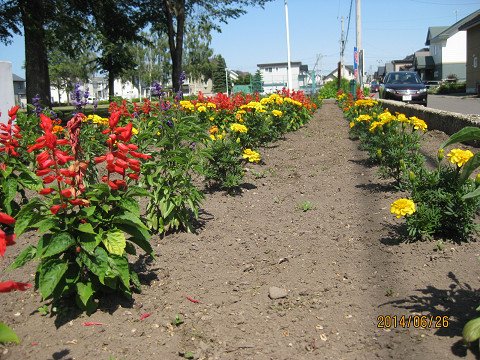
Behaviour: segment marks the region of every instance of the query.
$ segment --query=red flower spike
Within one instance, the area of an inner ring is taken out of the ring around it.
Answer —
[[[36,171],[36,175],[42,177],[50,173],[51,171],[51,169],[47,168],[48,169],[44,169],[38,170]]]
[[[32,287],[32,285],[28,283],[17,282],[11,281],[13,280],[9,280],[4,282],[0,282],[0,293],[5,293],[17,290],[20,291],[24,291],[27,289]]]
[[[137,180],[139,179],[139,175],[136,173],[131,173],[127,174],[128,177],[133,180]]]
[[[109,127],[112,129],[116,127],[119,121],[121,115],[121,111],[115,111],[110,115],[109,122]]]
[[[2,223],[7,225],[11,225],[15,223],[15,219],[9,215],[5,213],[1,212],[0,213],[0,223]]]
[[[66,198],[68,198],[72,197],[72,191],[69,187],[69,189],[64,189],[61,191],[61,195]]]
[[[41,195],[46,195],[51,193],[55,190],[52,188],[44,188],[40,190],[39,193]]]
[[[138,158],[146,160],[147,159],[151,158],[151,155],[143,154],[144,153],[139,153],[135,151],[130,151],[130,154],[135,157]]]
[[[20,106],[18,105],[14,106],[8,111],[8,116],[11,118],[16,117],[17,111],[19,110]]]
[[[94,161],[97,165],[98,164],[105,161],[107,157],[106,155],[102,156],[96,157],[95,156]]]
[[[134,150],[138,150],[138,146],[135,144],[128,144],[128,148],[131,150],[136,151]]]

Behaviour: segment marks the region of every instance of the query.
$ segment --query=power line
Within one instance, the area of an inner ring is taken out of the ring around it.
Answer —
[[[350,5],[349,15],[348,19],[347,30],[345,42],[343,44],[342,55],[344,52],[345,46],[348,40],[349,31],[350,25],[351,13],[352,15],[353,0],[351,0]]]
[[[415,0],[409,0],[412,2],[422,3],[427,4],[444,5],[448,6],[463,5],[478,5],[478,2],[468,3],[443,3],[427,1]]]

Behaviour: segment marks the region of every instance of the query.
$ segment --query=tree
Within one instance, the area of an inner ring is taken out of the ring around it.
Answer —
[[[153,28],[157,29],[166,33],[168,37],[169,47],[172,64],[172,83],[175,91],[179,90],[180,85],[178,80],[182,71],[183,59],[185,27],[188,21],[191,21],[201,25],[203,29],[208,31],[215,30],[220,31],[219,23],[226,23],[229,18],[237,18],[246,13],[244,7],[257,5],[263,7],[264,4],[273,0],[146,0],[142,2],[144,11],[147,15]]]
[[[263,86],[263,78],[261,73],[260,70],[257,70],[253,77],[252,82],[252,91],[255,92],[261,93],[264,91]]]
[[[75,82],[81,81],[86,82],[95,71],[94,56],[92,53],[80,53],[77,57],[73,58],[69,56],[57,49],[50,51],[48,60],[49,64],[50,83],[58,90],[58,97],[60,100],[60,93],[63,89],[67,94],[73,90]]]
[[[82,2],[88,6],[82,8],[87,14],[91,14],[92,24],[91,31],[94,32],[97,40],[97,51],[100,55],[97,60],[100,68],[107,73],[108,78],[109,98],[112,99],[115,94],[114,89],[114,80],[122,75],[127,70],[132,69],[136,66],[129,44],[135,41],[141,41],[138,31],[142,28],[143,24],[140,20],[140,11],[135,1],[124,0],[120,1],[116,0],[90,0]]]
[[[196,81],[212,77],[212,64],[210,60],[213,55],[213,51],[210,47],[211,39],[212,38],[209,30],[201,25],[203,24],[193,24],[191,23],[187,25],[187,30],[185,38],[184,49],[185,55],[183,61],[183,67],[189,79]]]
[[[45,30],[46,14],[49,13],[46,0],[2,0],[0,3],[0,40],[5,44],[10,44],[13,34],[21,34],[23,29],[25,45],[25,61],[26,91],[27,101],[31,101],[38,94],[41,100],[44,104],[49,105],[51,100],[48,67],[47,50],[45,36]]]
[[[236,80],[235,85],[250,85],[251,83],[251,74],[249,73],[239,73],[239,75],[237,81]]]
[[[217,93],[222,93],[227,92],[227,80],[228,78],[228,83],[229,91],[231,88],[231,82],[230,78],[226,72],[226,63],[224,58],[220,55],[216,55],[212,60],[212,73],[213,91]]]

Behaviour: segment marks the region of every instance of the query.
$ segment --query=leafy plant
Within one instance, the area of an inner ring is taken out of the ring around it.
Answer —
[[[88,313],[96,311],[98,293],[117,292],[129,298],[133,290],[140,291],[140,284],[137,275],[128,261],[127,254],[136,255],[135,244],[152,256],[153,251],[148,240],[150,235],[140,216],[140,210],[135,197],[148,195],[147,191],[127,183],[138,179],[140,167],[139,159],[149,159],[148,155],[137,152],[138,146],[129,142],[132,136],[132,123],[123,127],[117,126],[121,116],[120,112],[115,112],[110,116],[108,128],[104,132],[107,137],[107,153],[94,159],[97,164],[106,163],[106,175],[102,176],[102,183],[86,186],[82,181],[88,168],[85,163],[79,160],[79,133],[83,117],[78,114],[67,124],[69,139],[60,139],[52,132],[53,126],[51,119],[41,113],[39,122],[44,134],[29,148],[30,152],[42,150],[37,156],[37,175],[43,177],[44,188],[38,193],[45,198],[34,198],[18,212],[15,231],[19,236],[28,229],[37,229],[42,235],[36,246],[31,245],[24,249],[9,268],[17,268],[34,259],[39,261],[36,272],[35,285],[43,299],[53,298],[52,306],[61,299],[74,296],[77,305]]]
[[[313,209],[313,204],[309,201],[305,201],[298,205],[299,209],[303,211],[304,212],[306,212],[312,209]]]

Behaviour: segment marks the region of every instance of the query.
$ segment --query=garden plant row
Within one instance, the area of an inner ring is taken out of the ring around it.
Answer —
[[[405,195],[392,203],[390,210],[397,218],[405,217],[408,241],[442,239],[449,239],[457,242],[468,241],[478,229],[475,219],[480,203],[480,174],[473,176],[480,163],[480,154],[473,154],[469,149],[453,148],[445,155],[445,148],[451,145],[480,139],[480,129],[473,127],[467,127],[452,135],[449,139],[439,146],[436,166],[432,168],[427,166],[425,157],[420,152],[420,138],[427,130],[426,122],[416,117],[408,117],[400,113],[392,114],[373,99],[363,97],[361,92],[357,92],[357,100],[353,99],[352,95],[339,91],[337,95],[337,101],[349,123],[351,139],[359,140],[360,148],[367,152],[370,163],[378,166],[380,177],[393,180],[398,191]],[[467,343],[480,339],[480,317],[466,322],[462,335]]]
[[[129,298],[134,291],[140,291],[141,284],[131,262],[139,249],[154,257],[150,236],[178,230],[192,231],[205,195],[197,179],[204,179],[207,186],[234,194],[242,183],[245,164],[262,162],[259,148],[304,125],[318,106],[301,92],[284,91],[265,97],[238,94],[230,97],[222,94],[207,98],[201,93],[193,99],[184,99],[180,96],[168,100],[157,83],[152,92],[159,98],[153,100],[145,99],[140,103],[114,102],[110,104],[108,117],[82,114],[88,94],[83,94],[77,86],[74,92],[76,111],[69,121],[63,121],[36,102],[27,115],[16,106],[8,112],[8,124],[0,124],[0,256],[4,255],[7,246],[19,243],[22,235],[34,229],[38,235],[38,243],[25,247],[8,269],[17,269],[33,259],[37,262],[34,287],[53,308],[74,302],[81,310],[91,314],[96,310],[102,294],[119,294]],[[0,283],[0,292],[29,289],[32,284],[8,280]],[[18,342],[16,335],[6,324],[0,322],[0,342]],[[140,208],[138,200],[141,196],[147,199],[146,209]]]

